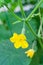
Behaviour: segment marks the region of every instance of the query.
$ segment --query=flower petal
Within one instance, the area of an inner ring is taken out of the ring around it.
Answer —
[[[14,37],[18,37],[18,34],[16,33],[13,34]]]
[[[24,34],[20,34],[19,37],[21,40],[26,40],[26,36]]]
[[[14,37],[11,37],[10,40],[13,44],[15,42]]]
[[[27,48],[29,45],[27,41],[23,41],[22,44],[22,48]]]
[[[31,58],[33,57],[35,51],[33,50],[35,49],[31,49],[25,52],[27,55],[28,56]]]
[[[21,47],[21,43],[19,42],[15,42],[14,45],[15,48],[20,48]]]

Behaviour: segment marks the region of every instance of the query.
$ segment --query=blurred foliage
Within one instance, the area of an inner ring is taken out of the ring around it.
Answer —
[[[21,12],[13,13],[13,12],[15,9],[19,4],[18,5],[18,0],[0,0],[0,7],[5,6],[3,5],[8,6],[10,4],[9,10],[10,9],[13,11],[11,12],[10,10],[5,12],[0,12],[0,23],[1,21],[0,28],[0,65],[36,65],[34,64],[39,65],[43,65],[43,49],[41,49],[39,43],[30,30],[30,28],[29,30],[26,24],[25,25],[25,34],[27,38],[27,40],[30,45],[27,49],[20,49],[22,48],[18,49],[15,49],[13,45],[10,41],[9,39],[12,35],[14,32],[19,33],[17,34],[21,33],[23,27],[24,21],[24,20],[21,22],[18,21],[20,20],[16,20],[18,19],[14,16],[16,15],[23,19],[22,14],[21,16]],[[32,28],[37,35],[38,33],[37,34],[40,25],[40,18],[38,14],[37,16],[33,16],[33,18],[29,21],[28,21]],[[32,47],[33,43],[36,44],[36,48],[35,49],[37,48],[38,49],[33,58],[31,60],[30,58],[26,56],[24,52]],[[35,7],[37,3],[37,0],[22,0],[22,5],[24,6],[28,4],[33,4],[34,6]],[[42,24],[43,22],[43,2],[40,6],[41,18]],[[30,11],[25,11],[26,17],[31,13],[34,8],[32,9],[28,10]],[[36,10],[34,14],[36,14],[40,11],[37,9],[37,12]],[[36,41],[36,43],[33,42]],[[43,32],[42,35],[43,37]]]

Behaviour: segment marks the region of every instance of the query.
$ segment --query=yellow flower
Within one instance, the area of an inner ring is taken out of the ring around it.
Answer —
[[[24,34],[20,34],[19,37],[21,40],[26,40],[26,36]]]
[[[20,48],[21,46],[21,42],[18,41],[14,43],[14,47],[16,48]]]
[[[20,34],[14,33],[12,37],[10,39],[11,42],[14,43],[14,47],[17,48],[21,48],[19,47],[23,48],[27,48],[28,46],[28,42],[26,40],[26,36],[24,34]]]
[[[23,48],[27,48],[29,45],[27,41],[22,41],[21,44],[22,49]]]
[[[33,49],[31,49],[25,52],[26,53],[28,57],[32,58],[35,52],[35,50]]]
[[[17,39],[18,41],[18,34],[14,33],[12,37],[11,36],[10,40],[13,44]]]

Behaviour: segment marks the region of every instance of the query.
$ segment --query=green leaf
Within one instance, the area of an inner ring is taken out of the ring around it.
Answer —
[[[15,49],[12,43],[8,40],[4,41],[6,40],[0,42],[0,65],[29,65],[29,64],[31,60],[27,57],[26,56],[24,52],[26,50],[22,49]]]
[[[5,34],[4,34],[1,32],[0,36],[1,34],[4,35],[4,37],[2,35],[1,38],[0,38],[2,41],[0,42],[0,65],[2,65],[3,62],[3,65],[29,65],[31,61],[31,59],[25,55],[25,53],[24,53],[27,50],[32,47],[32,44],[34,42],[35,39],[34,38],[33,34],[31,32],[28,28],[25,23],[25,34],[27,38],[27,40],[30,45],[27,49],[24,50],[24,49],[18,49],[18,50],[13,47],[13,44],[9,40],[6,40],[6,39],[9,39],[12,35],[11,35],[11,32],[10,33],[8,33],[10,31],[10,29],[7,30],[8,32],[5,32],[6,31],[6,29],[5,30],[2,28],[1,31],[4,31]],[[11,24],[11,28],[12,30],[11,31],[12,31],[12,33],[15,33],[15,32],[19,34],[22,32],[22,28],[23,28],[23,22],[20,22],[15,24],[12,24],[15,23],[16,21],[14,16],[12,16],[12,13],[8,12],[6,17],[6,13],[3,14],[2,12],[0,18],[3,21],[5,20],[5,22],[7,22],[8,23],[9,22]],[[33,29],[37,33],[38,26],[40,25],[38,24],[39,22],[36,22],[40,20],[37,20],[36,18],[33,18],[29,23],[30,23],[31,26],[32,26]],[[18,16],[20,16],[21,17],[20,13],[18,13]],[[10,26],[7,24],[7,26]],[[4,27],[6,28],[4,24]],[[3,45],[4,45],[4,48],[3,48]],[[4,42],[3,40],[5,40]],[[9,34],[7,35],[7,34]],[[7,34],[6,34],[7,33]],[[6,36],[6,37],[5,37]],[[5,37],[5,38],[4,38]],[[2,59],[3,58],[3,59]]]
[[[2,20],[2,22],[5,21],[6,24],[8,28],[9,25],[7,24],[9,19],[9,23],[11,24],[11,30],[13,34],[15,31],[16,33],[21,33],[23,27],[23,22],[20,22],[16,20],[15,17],[12,15],[12,13],[9,12],[7,12],[7,17],[5,12],[4,13],[0,13],[0,18]],[[25,25],[25,34],[26,34],[27,38],[28,39],[29,43],[32,43],[32,41],[34,41],[34,37],[30,30],[28,29],[27,25]],[[30,21],[30,24],[35,32],[37,33],[37,30],[39,26],[39,22],[36,21],[40,21],[37,18],[34,18]],[[21,14],[19,13],[16,14],[21,17]],[[13,24],[13,23],[16,23],[16,24]],[[19,22],[18,24],[17,22]],[[13,36],[11,35],[11,36]],[[7,18],[8,18],[8,19]],[[17,22],[16,21],[17,21]],[[19,28],[19,29],[18,29]],[[32,37],[32,38],[31,38]]]
[[[11,35],[10,31],[9,30],[5,30],[7,29],[2,25],[0,25],[0,41],[5,39],[6,40],[7,38],[8,40]]]

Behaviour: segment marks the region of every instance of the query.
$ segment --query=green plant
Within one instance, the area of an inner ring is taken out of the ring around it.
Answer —
[[[38,0],[38,3],[36,5],[28,16],[27,15],[28,12],[30,12],[30,11],[26,12],[24,12],[22,2],[22,0],[18,0],[13,2],[13,0],[0,0],[0,7],[5,5],[7,7],[8,11],[0,13],[0,20],[2,24],[0,24],[0,65],[36,65],[34,64],[39,65],[43,65],[43,0],[39,0],[41,1]],[[21,49],[21,48],[18,49],[14,48],[14,47],[11,41],[10,40],[11,35],[12,36],[14,32],[18,33],[18,34],[22,33],[26,35],[28,43],[29,43],[29,47],[25,49]],[[35,50],[35,53],[33,57],[34,58],[30,58],[26,56],[25,51],[29,49],[32,48]],[[20,12],[18,13],[20,14],[16,13],[13,12],[17,5],[21,6],[20,7],[21,13]],[[10,2],[11,7],[8,7],[8,5]]]

